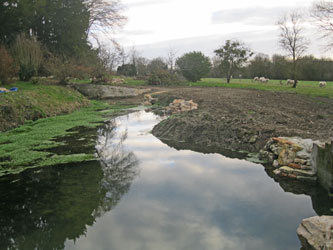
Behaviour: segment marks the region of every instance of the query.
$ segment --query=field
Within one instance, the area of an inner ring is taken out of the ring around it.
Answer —
[[[318,85],[319,81],[299,81],[297,87],[298,88],[292,88],[291,85],[286,85],[286,80],[282,81],[282,85],[280,84],[280,80],[271,80],[267,83],[261,83],[255,82],[251,79],[232,79],[229,85],[224,78],[204,78],[200,81],[196,82],[184,82],[179,85],[184,86],[210,87],[244,88],[242,89],[254,89],[270,91],[279,92],[286,92],[299,94],[308,96],[319,97],[326,97],[333,98],[333,82],[327,82],[327,86],[321,89]],[[126,85],[134,86],[143,85],[146,83],[140,80],[127,79]]]

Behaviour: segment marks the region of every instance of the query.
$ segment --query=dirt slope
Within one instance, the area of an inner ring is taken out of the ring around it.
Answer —
[[[175,88],[159,95],[160,101],[165,104],[171,101],[176,97],[194,101],[199,104],[199,109],[185,113],[174,115],[156,126],[153,130],[153,134],[163,140],[170,140],[183,141],[197,144],[203,146],[215,146],[235,150],[244,150],[252,152],[258,152],[264,145],[268,139],[274,136],[299,136],[305,138],[328,140],[333,137],[333,100],[325,98],[313,98],[293,94],[272,92],[255,90],[224,88],[195,88]]]

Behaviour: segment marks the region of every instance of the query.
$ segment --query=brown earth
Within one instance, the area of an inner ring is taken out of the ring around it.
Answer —
[[[216,88],[181,87],[164,89],[167,91],[156,95],[162,105],[167,105],[176,98],[182,98],[188,100],[192,100],[200,105],[197,110],[173,115],[153,128],[153,134],[163,141],[170,140],[190,143],[201,147],[210,146],[234,150],[244,150],[250,152],[258,152],[271,137],[286,136],[298,136],[304,138],[318,139],[325,141],[333,137],[333,99],[308,97],[294,94],[245,89],[225,88]]]

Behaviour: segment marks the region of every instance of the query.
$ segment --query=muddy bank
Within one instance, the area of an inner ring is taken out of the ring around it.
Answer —
[[[289,136],[298,136],[302,138],[310,138],[314,140],[326,140],[333,137],[333,100],[326,98],[315,98],[286,93],[280,93],[255,90],[223,88],[178,88],[157,95],[162,105],[166,105],[171,102],[174,98],[182,98],[188,100],[192,100],[199,104],[199,109],[188,112],[173,115],[153,128],[153,134],[157,137],[163,140],[170,140],[181,141],[202,146],[219,147],[232,150],[242,150],[250,152],[259,152],[264,146],[268,139],[272,137]]]

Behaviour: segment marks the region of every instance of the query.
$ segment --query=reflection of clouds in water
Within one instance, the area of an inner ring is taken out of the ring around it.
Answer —
[[[296,228],[302,219],[313,215],[310,198],[303,195],[298,196],[283,192],[279,185],[267,176],[262,166],[241,160],[230,159],[217,154],[203,154],[185,150],[178,151],[168,147],[150,134],[144,136],[141,132],[157,123],[154,115],[141,112],[139,116],[131,116],[117,120],[117,124],[122,126],[117,128],[117,133],[128,130],[128,138],[122,142],[123,147],[134,152],[140,163],[141,175],[133,183],[130,191],[112,212],[99,219],[94,227],[89,229],[86,238],[82,238],[74,245],[67,241],[68,249],[178,249],[239,249],[243,250],[276,249],[296,249],[299,245],[296,235]]]

